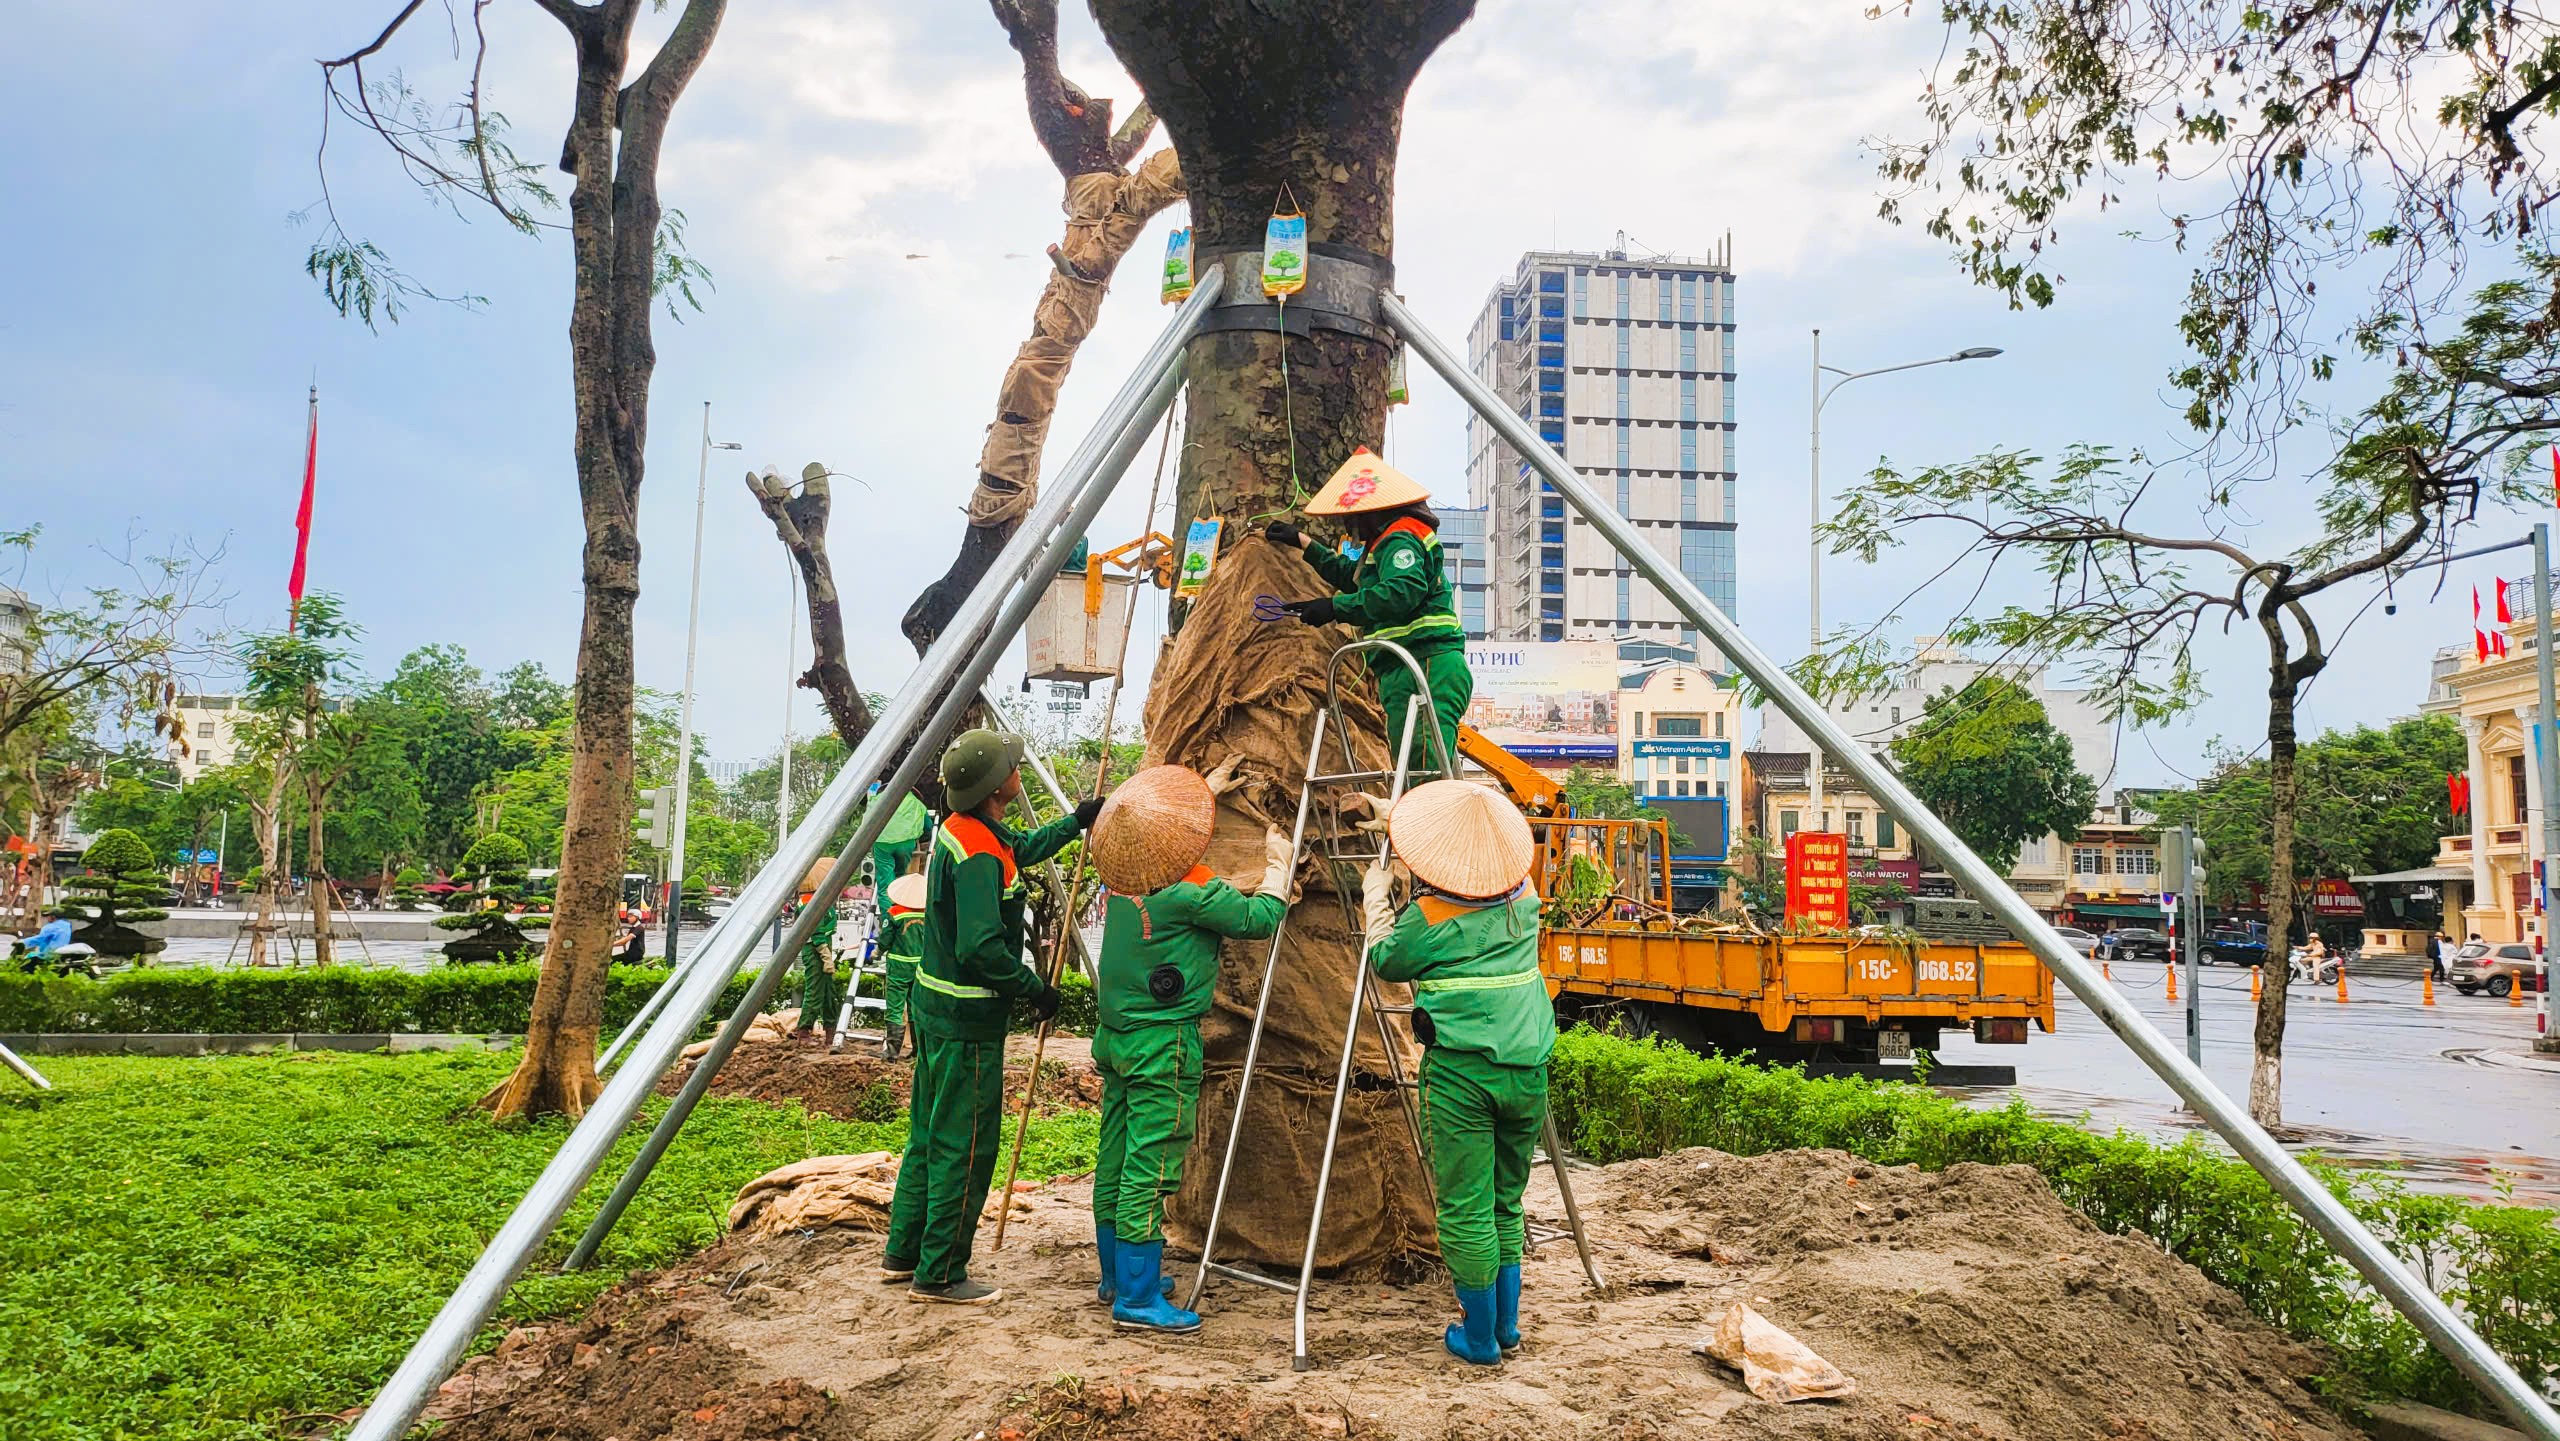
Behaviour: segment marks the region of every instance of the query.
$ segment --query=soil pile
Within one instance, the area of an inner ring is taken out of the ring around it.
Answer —
[[[992,1308],[922,1306],[877,1280],[878,1237],[841,1230],[726,1243],[671,1272],[630,1282],[573,1325],[556,1326],[471,1363],[440,1404],[454,1441],[866,1436],[901,1441],[1085,1441],[1089,1438],[1348,1441],[1361,1437],[1641,1441],[1655,1437],[1966,1441],[2305,1441],[2358,1435],[2299,1386],[2322,1359],[2251,1318],[2235,1299],[2142,1241],[2095,1232],[2022,1168],[1961,1167],[1940,1176],[1872,1166],[1833,1152],[1735,1158],[1699,1151],[1576,1174],[1609,1291],[1588,1291],[1569,1243],[1540,1248],[1526,1263],[1523,1351],[1496,1370],[1458,1364],[1439,1344],[1454,1309],[1444,1283],[1319,1282],[1308,1321],[1319,1370],[1292,1372],[1288,1296],[1221,1280],[1202,1299],[1208,1323],[1195,1337],[1159,1338],[1117,1331],[1095,1299],[1088,1189],[1064,1182],[1021,1194],[1003,1252],[982,1231],[975,1273],[1007,1290]],[[1751,1397],[1733,1372],[1692,1352],[1735,1300],[1748,1302],[1857,1380],[1850,1399],[1780,1406]],[[1559,1220],[1561,1206],[1542,1170],[1527,1198],[1532,1219]]]
[[[907,1115],[912,1073],[912,1059],[889,1061],[880,1056],[876,1039],[849,1038],[843,1051],[830,1053],[820,1039],[783,1036],[764,1040],[750,1030],[712,1081],[709,1094],[746,1097],[771,1103],[798,1100],[807,1110],[853,1121],[893,1121]],[[1043,1116],[1060,1110],[1097,1108],[1101,1099],[1101,1076],[1091,1063],[1089,1043],[1080,1038],[1052,1037],[1044,1055],[1038,1107]],[[1017,1038],[1009,1045],[1005,1095],[1008,1113],[1018,1109],[1030,1062],[1029,1039]],[[688,1065],[672,1069],[657,1087],[660,1094],[674,1096],[691,1073]]]

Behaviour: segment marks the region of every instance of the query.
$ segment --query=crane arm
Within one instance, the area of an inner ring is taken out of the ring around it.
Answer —
[[[1493,775],[1524,813],[1535,816],[1550,816],[1562,812],[1563,788],[1544,772],[1517,757],[1469,725],[1461,724],[1458,731],[1458,749],[1463,756]]]

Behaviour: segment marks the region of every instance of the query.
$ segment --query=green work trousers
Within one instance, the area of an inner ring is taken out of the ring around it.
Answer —
[[[976,1228],[994,1175],[1000,1145],[1003,1076],[1003,1040],[957,1041],[920,1034],[911,1087],[910,1129],[894,1194],[884,1256],[900,1265],[914,1263],[916,1285],[939,1287],[966,1278]]]
[[[873,881],[875,888],[875,903],[884,916],[887,908],[886,888],[892,881],[906,873],[919,841],[875,843],[872,851]]]
[[[826,968],[831,959],[829,946],[803,946],[801,958],[801,1008],[799,1025],[803,1028],[832,1028],[838,1019],[846,992],[845,962],[836,959],[837,973],[829,974]]]
[[[1197,1019],[1176,1023],[1096,1030],[1091,1051],[1103,1078],[1101,1131],[1093,1188],[1093,1209],[1097,1225],[1111,1227],[1123,1244],[1147,1244],[1161,1239],[1165,1200],[1179,1188],[1184,1159],[1197,1128],[1204,1055]]]
[[[1459,1291],[1492,1287],[1500,1267],[1520,1262],[1526,1242],[1522,1199],[1546,1111],[1547,1073],[1544,1067],[1497,1064],[1479,1052],[1428,1048],[1420,1072],[1423,1119],[1437,1202],[1437,1229],[1442,1256]]]
[[[908,1002],[921,961],[919,957],[897,955],[893,953],[883,957],[885,968],[884,1009],[884,1035],[896,1035],[905,1027]]]
[[[1415,656],[1429,684],[1428,702],[1453,765],[1458,757],[1457,729],[1473,696],[1472,675],[1462,648],[1452,648]],[[1391,655],[1372,654],[1368,657],[1386,715],[1389,765],[1397,754],[1414,685],[1410,671]],[[1436,774],[1440,767],[1426,736],[1416,735],[1408,762],[1410,775]]]

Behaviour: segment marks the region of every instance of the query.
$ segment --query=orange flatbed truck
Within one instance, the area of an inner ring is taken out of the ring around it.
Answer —
[[[1602,820],[1568,816],[1559,784],[1468,727],[1461,727],[1460,749],[1519,803],[1540,843],[1532,881],[1551,903],[1578,855],[1614,886],[1608,898],[1569,908],[1552,905],[1541,939],[1541,965],[1561,1019],[1621,1019],[1634,1029],[1701,1050],[1747,1053],[1781,1064],[1803,1062],[1809,1073],[1912,1078],[1914,1054],[1935,1052],[1947,1030],[1967,1031],[1984,1044],[2025,1044],[2031,1027],[2050,1033],[2055,1022],[2054,978],[2022,944],[1858,935],[1803,938],[1682,930],[1670,910],[1670,827],[1662,819]],[[2014,1067],[1938,1065],[1928,1075],[1938,1085],[2013,1085]],[[1559,910],[1587,919],[1559,921]]]

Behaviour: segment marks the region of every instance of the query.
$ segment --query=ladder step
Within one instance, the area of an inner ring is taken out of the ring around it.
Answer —
[[[1299,1290],[1295,1280],[1283,1280],[1252,1271],[1212,1261],[1208,1265],[1208,1269],[1215,1274],[1231,1279],[1250,1283],[1295,1296]]]
[[[1416,1008],[1412,1003],[1391,1003],[1379,1002],[1375,1004],[1377,1010],[1384,1014],[1397,1015],[1409,1015],[1415,1012]]]
[[[1572,1239],[1572,1231],[1568,1228],[1537,1222],[1528,1222],[1525,1227],[1527,1244],[1533,1247]]]

